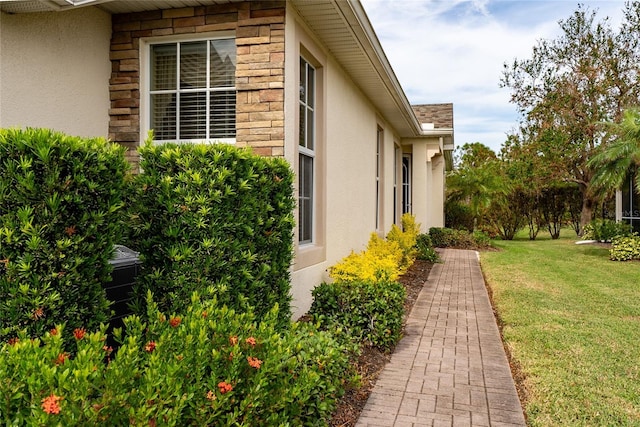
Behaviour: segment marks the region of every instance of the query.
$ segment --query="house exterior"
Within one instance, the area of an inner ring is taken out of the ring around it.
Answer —
[[[294,317],[306,313],[311,303],[311,289],[327,278],[326,269],[354,250],[363,250],[373,230],[384,236],[406,211],[413,213],[425,232],[430,226],[444,226],[444,172],[450,167],[453,144],[453,106],[449,104],[410,106],[359,0],[299,0],[277,1],[191,0],[135,1],[103,0],[0,1],[0,127],[48,127],[74,135],[107,137],[127,147],[130,162],[137,164],[136,149],[151,129],[157,141],[220,141],[251,148],[261,155],[286,157],[296,174],[297,219],[292,285]]]

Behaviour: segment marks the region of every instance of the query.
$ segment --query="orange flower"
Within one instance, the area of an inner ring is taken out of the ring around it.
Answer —
[[[34,320],[38,320],[44,317],[44,311],[43,309],[39,307],[40,308],[35,309],[32,315],[32,317]]]
[[[73,333],[76,340],[80,340],[83,339],[86,333],[86,330],[83,328],[76,328]]]
[[[206,395],[207,400],[211,400],[212,401],[216,399],[216,396],[214,392],[210,390],[209,390]]]
[[[70,354],[62,352],[64,353],[59,354],[54,362],[55,364],[56,365],[60,365],[65,363],[69,358],[69,355]]]
[[[52,393],[51,395],[46,397],[47,398],[42,399],[42,407],[46,414],[56,414],[60,413],[61,409],[58,403],[62,398]]]
[[[260,359],[252,357],[247,357],[247,360],[250,366],[256,369],[260,369],[262,363],[263,363]]]
[[[74,224],[73,226],[65,227],[65,233],[70,237],[76,233],[76,228]]]
[[[238,341],[238,337],[236,336],[231,336],[229,339],[230,344],[233,345],[237,345]]]
[[[104,345],[103,347],[103,351],[104,351],[109,355],[113,352],[113,348],[110,346]]]
[[[145,345],[144,350],[149,353],[150,353],[154,351],[156,347],[156,345],[155,341],[150,341]]]
[[[208,315],[206,311],[203,311],[202,313],[202,317],[205,318],[207,318]]]
[[[8,344],[12,346],[18,343],[19,342],[19,338],[15,337],[13,337],[8,340]]]
[[[53,328],[50,330],[50,334],[53,336],[57,335],[58,333],[58,332],[57,328]]]
[[[179,326],[181,322],[181,318],[177,316],[175,317],[172,316],[169,322],[172,327],[175,328]]]
[[[233,390],[233,389],[232,385],[223,381],[223,382],[218,383],[218,387],[221,394],[224,394]]]
[[[245,341],[245,342],[253,347],[258,343],[254,337],[248,337]]]

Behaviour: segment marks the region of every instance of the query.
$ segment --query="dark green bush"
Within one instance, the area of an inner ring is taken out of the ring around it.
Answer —
[[[469,206],[458,201],[449,199],[445,200],[445,225],[447,228],[462,229],[472,231],[474,226],[474,218]]]
[[[618,222],[608,219],[595,219],[585,226],[582,237],[586,240],[595,240],[609,242],[616,237],[624,237],[632,235],[632,229],[631,225],[623,222]]]
[[[448,228],[432,227],[429,231],[429,237],[430,235],[434,247],[446,248],[448,247],[462,249],[483,249],[491,246],[491,242],[489,236],[485,233],[481,231],[476,231],[472,233],[465,230],[450,229]]]
[[[222,144],[213,145],[173,144],[154,145],[147,143],[140,151],[142,158],[141,167],[144,172],[136,177],[131,208],[133,231],[130,245],[140,252],[143,266],[136,292],[138,301],[142,301],[148,289],[154,292],[162,310],[182,311],[188,303],[191,293],[212,285],[218,287],[220,303],[238,309],[252,306],[260,317],[277,304],[280,308],[281,323],[288,324],[290,313],[290,286],[289,269],[292,259],[293,207],[292,185],[293,175],[285,160],[258,156],[249,151]]]
[[[349,361],[353,348],[338,344],[331,334],[319,331],[311,324],[298,323],[283,332],[275,328],[278,316],[276,307],[260,318],[249,312],[241,313],[219,305],[213,297],[203,299],[195,295],[182,315],[170,315],[159,312],[154,304],[149,305],[146,324],[137,315],[125,319],[126,336],[116,353],[104,347],[104,332],[83,334],[71,339],[77,350],[72,357],[64,351],[64,343],[58,330],[33,341],[22,337],[16,342],[0,344],[0,422],[4,425],[119,426],[129,425],[196,426],[239,426],[324,425],[353,374]]]
[[[440,258],[438,254],[434,249],[430,235],[425,233],[417,235],[416,243],[417,253],[416,258],[420,260],[428,261],[434,263],[439,262]]]
[[[404,286],[396,282],[382,281],[377,282],[363,281],[324,283],[315,288],[312,293],[314,298],[309,314],[314,321],[319,323],[321,328],[329,330],[344,329],[349,336],[361,343],[385,349],[391,349],[399,339],[401,334],[405,291]]]
[[[124,157],[124,149],[103,139],[82,139],[43,129],[9,130],[0,130],[0,341],[16,336],[19,330],[25,330],[28,336],[38,336],[60,323],[66,323],[68,332],[81,327],[93,329],[110,317],[109,305],[101,284],[109,281],[111,268],[108,262],[113,252],[113,245],[119,242],[122,231],[122,194],[128,165]]]

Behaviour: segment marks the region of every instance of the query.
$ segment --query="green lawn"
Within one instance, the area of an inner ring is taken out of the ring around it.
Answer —
[[[520,240],[494,242],[501,251],[481,253],[481,264],[488,284],[492,290],[497,310],[504,323],[504,337],[507,345],[526,376],[527,400],[525,410],[530,426],[640,426],[640,262],[614,262],[608,260],[608,250],[591,245],[575,245],[576,234],[567,229],[560,239],[554,241],[544,237],[532,242],[524,237]]]

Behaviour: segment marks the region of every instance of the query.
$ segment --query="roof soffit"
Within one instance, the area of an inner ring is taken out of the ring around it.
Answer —
[[[289,0],[311,29],[331,53],[346,72],[350,75],[354,82],[370,100],[401,137],[416,137],[421,135],[419,123],[388,61],[362,6],[358,0]]]

